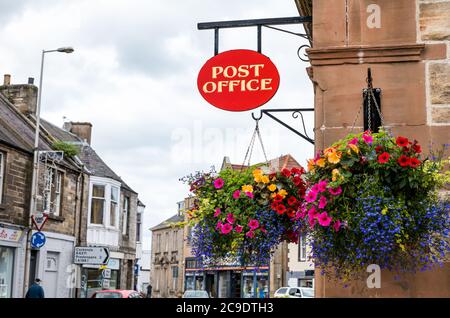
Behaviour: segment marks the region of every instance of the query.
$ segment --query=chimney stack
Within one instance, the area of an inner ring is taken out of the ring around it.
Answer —
[[[63,128],[66,130],[76,135],[90,145],[91,144],[92,124],[88,122],[65,122]]]
[[[0,87],[0,92],[22,113],[27,116],[30,115],[35,115],[36,112],[38,88],[29,81],[29,84],[21,84],[11,85],[11,75],[5,73],[4,78],[4,83]]]

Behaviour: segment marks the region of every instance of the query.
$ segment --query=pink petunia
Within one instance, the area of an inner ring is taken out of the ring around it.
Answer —
[[[267,233],[267,230],[263,227],[260,228],[261,232],[266,233]]]
[[[221,230],[223,226],[223,223],[220,221],[218,221],[216,227],[217,230]]]
[[[250,238],[254,238],[254,232],[252,231],[248,231],[245,235]]]
[[[236,225],[235,230],[237,233],[241,233],[243,229],[243,226],[239,225]]]
[[[245,193],[247,196],[248,197],[252,199],[254,198],[254,194],[251,192],[245,192]]]
[[[320,181],[318,184],[318,191],[321,192],[325,192],[327,188],[327,181]]]
[[[221,229],[222,234],[227,234],[231,232],[233,228],[233,226],[231,224],[227,223],[225,225],[224,223]]]
[[[340,186],[336,188],[329,188],[330,195],[331,193],[333,196],[337,196],[341,194],[342,193],[342,189]]]
[[[306,201],[310,203],[315,201],[317,198],[317,193],[315,192],[310,191],[306,194],[305,199]]]
[[[215,210],[214,217],[218,217],[220,215],[221,211],[221,210],[222,209],[218,208]]]
[[[310,190],[310,192],[317,193],[319,192],[319,184],[314,184]]]
[[[370,135],[364,134],[362,137],[365,143],[366,142],[367,144],[371,144],[373,141],[373,137]]]
[[[235,192],[234,190],[233,197],[234,199],[238,199],[240,196],[240,190],[236,190]]]
[[[258,228],[259,226],[259,222],[257,220],[253,219],[249,221],[248,225],[251,230],[254,230]]]
[[[310,219],[314,219],[320,214],[315,210],[317,209],[313,206],[310,210],[309,209],[307,213],[308,213],[309,220]]]
[[[228,223],[233,224],[235,221],[234,215],[232,213],[228,213],[230,214],[227,214],[227,218],[226,219]]]
[[[358,142],[358,138],[356,137],[352,139],[348,144],[351,144],[356,145]]]
[[[334,222],[333,227],[337,233],[339,231],[341,224],[342,223],[338,220]]]
[[[316,223],[317,222],[315,218],[309,218],[308,221],[311,229],[313,229]]]
[[[324,213],[319,214],[318,218],[317,218],[320,225],[326,227],[330,225],[332,218],[328,216],[327,212],[322,212]]]
[[[224,182],[222,178],[216,178],[218,179],[214,180],[214,186],[216,189],[220,189],[224,186]]]
[[[321,209],[325,208],[327,204],[327,200],[325,196],[321,196],[319,200],[319,206],[318,204],[319,209]]]

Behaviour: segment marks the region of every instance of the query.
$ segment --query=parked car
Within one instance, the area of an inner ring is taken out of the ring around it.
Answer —
[[[97,291],[93,294],[91,298],[143,298],[141,294],[139,292],[132,290],[100,290],[102,291]]]
[[[186,290],[184,293],[183,298],[210,298],[210,297],[207,291],[203,290]]]
[[[300,287],[281,287],[275,292],[274,297],[277,298],[314,298],[314,289],[312,288]]]

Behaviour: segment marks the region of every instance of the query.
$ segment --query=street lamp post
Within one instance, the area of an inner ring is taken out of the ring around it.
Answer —
[[[53,52],[68,53],[74,52],[74,49],[71,47],[61,47],[61,48],[50,50],[42,50],[41,60],[40,75],[36,113],[35,136],[33,154],[33,169],[31,189],[30,210],[28,221],[28,228],[26,248],[25,274],[24,285],[24,296],[28,288],[29,282],[30,260],[30,249],[29,244],[30,238],[32,231],[32,223],[31,218],[34,213],[36,213],[36,204],[37,182],[38,174],[39,152],[38,148],[39,148],[40,120],[40,113],[41,105],[42,89],[44,62],[45,54]]]

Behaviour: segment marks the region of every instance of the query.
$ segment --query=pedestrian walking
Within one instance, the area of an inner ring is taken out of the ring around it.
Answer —
[[[34,282],[30,287],[27,292],[25,298],[45,298],[44,293],[44,289],[40,285],[42,281],[38,278],[36,278]]]

